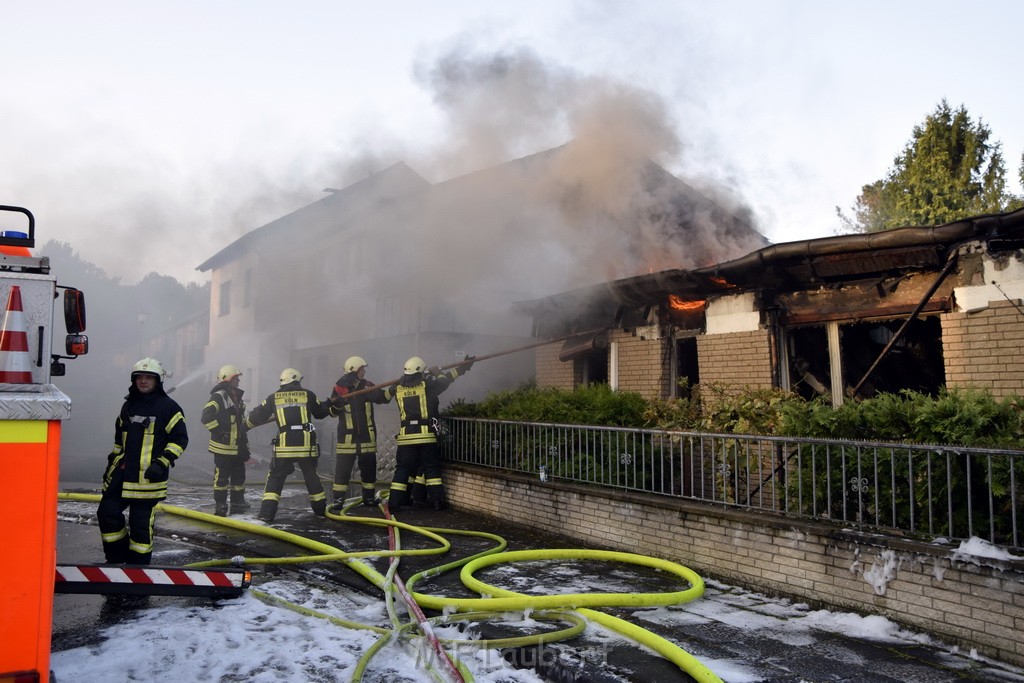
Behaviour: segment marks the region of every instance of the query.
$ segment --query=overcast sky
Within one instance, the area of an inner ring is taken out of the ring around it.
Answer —
[[[26,206],[36,215],[38,244],[59,239],[128,284],[151,271],[202,283],[197,265],[247,231],[321,197],[324,187],[339,187],[400,159],[434,182],[563,143],[574,133],[562,104],[531,99],[530,82],[518,82],[515,109],[508,110],[507,92],[474,91],[474,130],[467,130],[466,97],[454,108],[451,73],[443,68],[515,54],[544,65],[546,75],[625,88],[659,104],[677,139],[657,160],[682,178],[724,186],[752,208],[760,230],[774,242],[829,236],[839,229],[835,206],[848,210],[864,184],[881,178],[912,133],[943,97],[985,122],[1002,144],[1012,191],[1021,192],[1016,176],[1024,146],[1020,89],[1013,85],[1024,61],[1013,31],[1024,22],[1024,2],[863,1],[840,3],[797,1],[475,2],[199,1],[98,3],[0,0],[0,203]],[[465,155],[469,140],[480,142],[479,121],[490,120],[488,153]]]

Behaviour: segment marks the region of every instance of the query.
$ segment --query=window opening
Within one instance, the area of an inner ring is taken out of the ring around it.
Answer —
[[[574,386],[590,384],[608,384],[608,369],[609,353],[608,348],[589,351],[574,359]]]
[[[675,340],[675,354],[673,392],[673,397],[690,399],[694,389],[699,382],[699,376],[697,342],[696,337],[687,337]]]
[[[816,396],[833,397],[833,403],[840,403],[836,398],[850,397],[853,389],[904,323],[902,319],[845,323],[838,324],[838,358],[834,346],[831,353],[826,325],[813,325],[787,329],[786,339],[790,390],[808,399]],[[937,315],[911,320],[901,339],[893,346],[861,388],[858,397],[865,398],[881,393],[895,393],[907,389],[934,396],[946,382],[941,337],[941,325]],[[841,378],[833,378],[833,366],[841,370]],[[833,385],[842,382],[841,392],[833,392]]]
[[[218,314],[221,316],[225,316],[230,313],[231,303],[231,281],[229,280],[220,284],[219,295],[219,301]]]

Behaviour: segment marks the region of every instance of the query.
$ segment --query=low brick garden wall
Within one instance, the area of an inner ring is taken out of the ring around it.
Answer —
[[[444,478],[451,504],[526,527],[568,536],[587,546],[644,554],[676,561],[707,577],[825,608],[884,616],[897,623],[1004,662],[1024,667],[1024,560],[954,557],[953,548],[895,537],[654,495],[612,491],[558,482],[541,482],[534,478],[448,462]]]

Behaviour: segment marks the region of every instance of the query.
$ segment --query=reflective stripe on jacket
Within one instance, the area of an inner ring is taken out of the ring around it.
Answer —
[[[335,450],[337,454],[348,454],[372,452],[376,450],[376,429],[373,403],[385,402],[382,390],[372,391],[344,402],[340,402],[336,399],[348,393],[362,390],[374,386],[365,379],[360,380],[354,371],[344,375],[338,380],[332,392],[331,398],[330,415],[338,417],[337,441]]]
[[[200,419],[210,432],[209,451],[214,454],[227,455],[238,455],[240,445],[248,445],[243,428],[245,405],[242,399],[244,391],[240,389],[233,389],[228,382],[221,382],[212,389],[210,399],[205,405]]]
[[[435,443],[437,439],[434,421],[439,411],[439,394],[446,390],[455,379],[461,375],[460,368],[454,368],[435,376],[423,374],[404,377],[398,384],[387,387],[383,392],[383,397],[388,401],[396,397],[400,415],[400,427],[396,442],[400,445],[428,443]]]
[[[319,402],[313,392],[301,387],[299,382],[292,382],[282,386],[251,411],[245,421],[247,426],[251,428],[274,421],[278,427],[278,433],[272,443],[275,457],[300,458],[318,456],[317,441],[312,419],[321,419],[329,415],[329,404]]]
[[[183,453],[188,443],[188,436],[183,413],[177,403],[166,394],[160,382],[152,394],[141,394],[132,386],[115,423],[114,466],[125,471],[121,497],[128,499],[164,500],[167,490],[167,478],[151,481],[145,477],[145,472],[154,460],[159,459],[169,468]]]

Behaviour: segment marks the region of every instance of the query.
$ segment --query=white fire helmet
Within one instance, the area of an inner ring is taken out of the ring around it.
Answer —
[[[343,368],[346,373],[355,372],[360,368],[366,366],[367,362],[362,357],[356,356],[351,356],[345,360]]]
[[[234,365],[228,364],[221,367],[217,375],[219,381],[227,381],[237,376],[241,376],[242,374],[240,370]]]
[[[131,374],[133,378],[137,374],[143,373],[155,375],[162,381],[166,374],[160,362],[153,358],[148,357],[139,361],[133,366]]]
[[[302,380],[303,376],[299,371],[293,368],[287,368],[280,374],[280,384],[285,384]]]
[[[423,372],[426,368],[426,364],[424,360],[416,355],[407,360],[404,366],[403,373],[406,375],[411,375]]]

